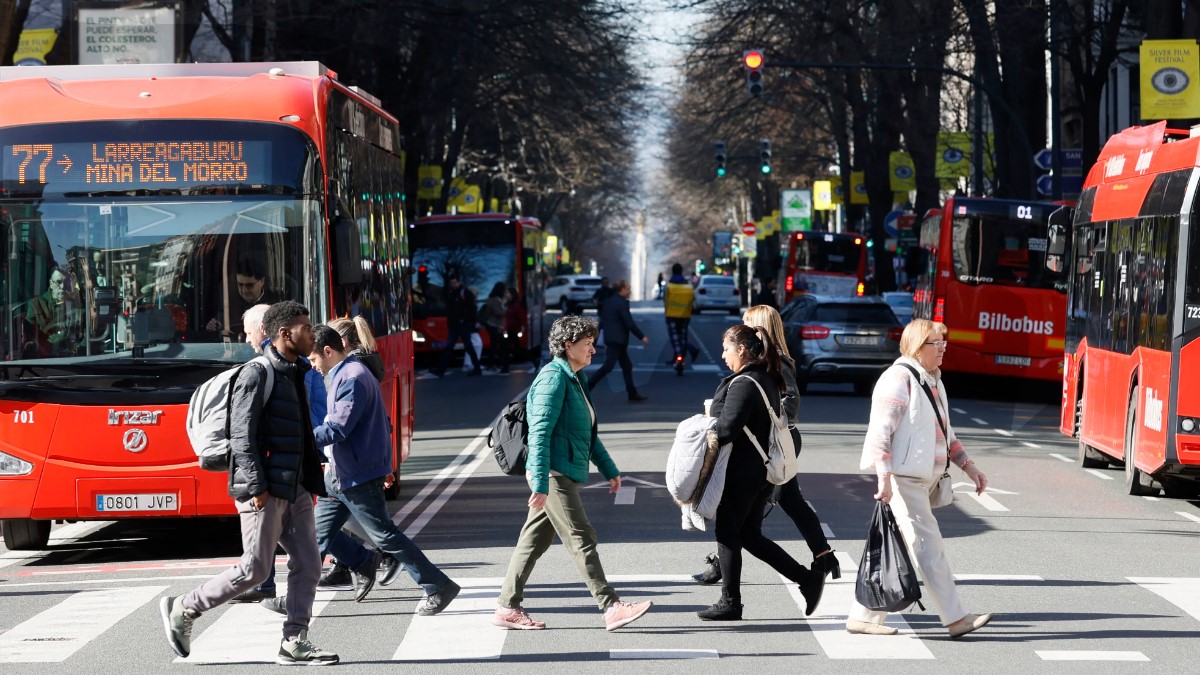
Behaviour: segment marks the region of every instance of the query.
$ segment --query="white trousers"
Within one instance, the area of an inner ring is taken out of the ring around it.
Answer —
[[[928,604],[938,614],[944,626],[962,619],[968,613],[960,599],[944,549],[942,536],[930,504],[929,493],[937,477],[919,478],[892,475],[891,479],[893,494],[890,505],[911,560],[923,585],[922,602]],[[883,625],[888,612],[869,610],[856,601],[848,618]]]

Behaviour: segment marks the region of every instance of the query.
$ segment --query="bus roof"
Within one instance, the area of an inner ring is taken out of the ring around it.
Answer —
[[[1200,164],[1200,137],[1185,131],[1168,129],[1165,120],[1151,125],[1129,128],[1112,136],[1106,143],[1096,162],[1089,170],[1080,204],[1080,215],[1092,221],[1128,218],[1165,211],[1177,213],[1182,202],[1187,176],[1172,178],[1170,174],[1185,171],[1189,174]],[[1170,181],[1171,185],[1164,183],[1156,190],[1152,190],[1155,184],[1164,180]],[[1152,196],[1155,203],[1146,204]]]

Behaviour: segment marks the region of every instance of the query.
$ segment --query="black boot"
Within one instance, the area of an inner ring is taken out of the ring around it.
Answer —
[[[814,559],[812,566],[813,571],[822,573],[836,580],[841,578],[840,563],[835,555],[835,551],[831,549],[827,552]]]
[[[695,581],[703,585],[711,585],[719,583],[722,577],[718,556],[709,554],[706,558],[706,569],[699,573],[692,576]]]
[[[707,621],[736,621],[742,619],[743,604],[735,604],[725,598],[721,598],[718,602],[707,609],[697,612],[697,616],[702,620]]]
[[[821,600],[825,584],[825,576],[821,571],[815,570],[805,572],[808,578],[799,584],[799,589],[806,602],[805,616],[809,616],[813,614],[817,608]]]

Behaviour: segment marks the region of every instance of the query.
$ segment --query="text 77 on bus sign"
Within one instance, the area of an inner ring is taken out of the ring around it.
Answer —
[[[742,230],[743,234],[751,237],[756,235],[757,229],[755,223],[751,222],[748,222],[743,225]]]

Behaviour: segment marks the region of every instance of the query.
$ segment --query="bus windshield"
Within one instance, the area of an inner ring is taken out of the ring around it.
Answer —
[[[141,358],[240,361],[247,359],[241,315],[254,304],[290,299],[306,301],[304,289],[320,285],[309,241],[317,241],[313,228],[320,216],[319,200],[262,196],[194,198],[139,197],[0,201],[0,249],[0,360],[62,365],[127,358],[136,347]]]
[[[1060,275],[1046,270],[1047,225],[1043,222],[1016,220],[997,214],[982,213],[955,217],[953,221],[952,242],[954,273],[957,281],[973,285],[995,285],[1026,288],[1053,289],[1065,293],[1067,285]]]
[[[795,255],[794,260],[795,270],[799,272],[816,272],[854,275],[858,274],[861,251],[861,244],[856,244],[852,238],[828,235],[823,238],[819,233],[794,242]]]
[[[445,290],[448,276],[455,275],[474,293],[479,304],[485,302],[496,283],[502,283],[509,288],[517,288],[516,225],[502,222],[435,222],[415,224],[409,231],[413,265],[418,271],[418,279],[413,291],[414,320],[446,316]]]

